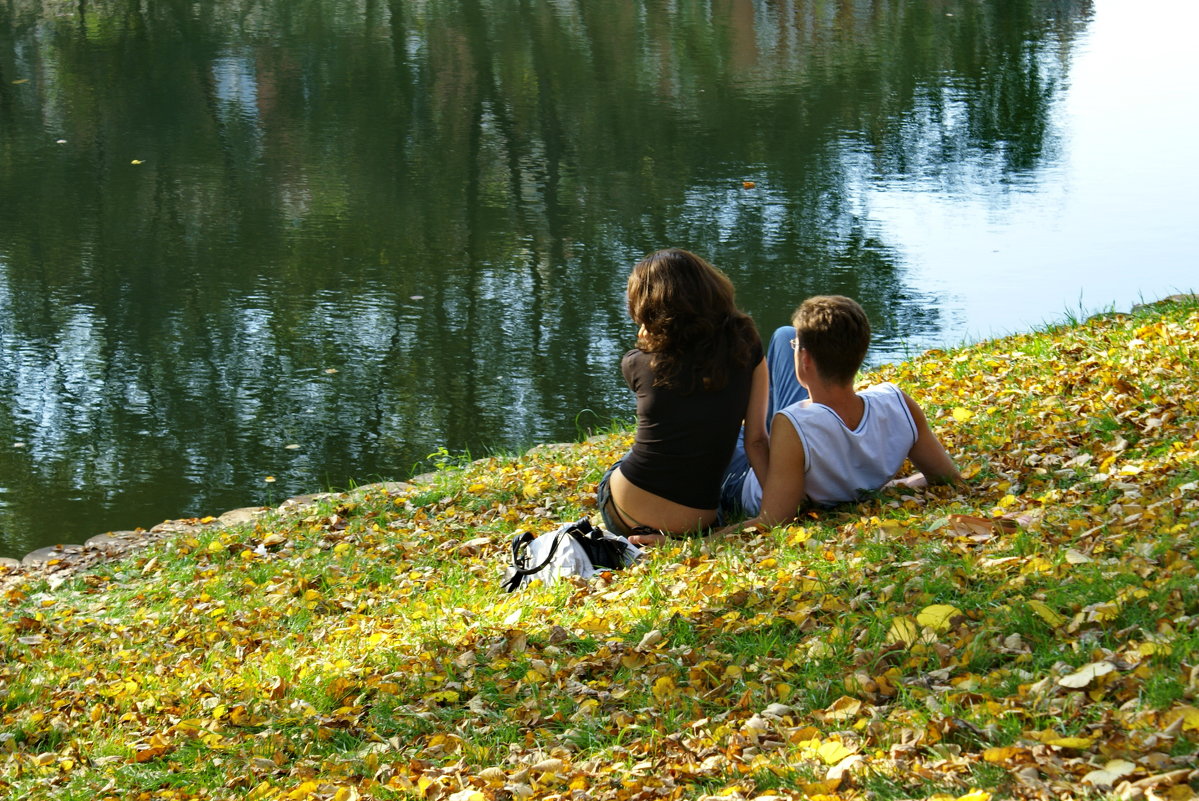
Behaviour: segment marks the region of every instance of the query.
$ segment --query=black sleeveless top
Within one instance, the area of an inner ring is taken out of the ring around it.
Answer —
[[[762,359],[762,348],[758,340],[748,367],[730,371],[725,387],[716,391],[698,390],[687,395],[671,388],[655,387],[650,354],[635,348],[622,358],[622,372],[628,385],[636,395],[638,423],[633,448],[620,464],[621,473],[635,486],[679,504],[700,509],[713,509],[718,506],[721,478],[731,458],[748,405],[753,372]]]

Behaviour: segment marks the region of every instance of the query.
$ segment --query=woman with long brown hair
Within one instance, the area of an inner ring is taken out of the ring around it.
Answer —
[[[751,468],[764,480],[768,457],[766,422],[768,381],[761,340],[750,317],[736,308],[731,280],[707,261],[683,249],[669,249],[650,254],[635,266],[628,280],[627,297],[630,316],[639,326],[637,347],[622,358],[622,373],[637,398],[637,428],[633,448],[602,477],[596,496],[606,528],[642,545],[661,540],[661,535],[704,532],[717,523],[722,480],[744,424],[745,450]]]

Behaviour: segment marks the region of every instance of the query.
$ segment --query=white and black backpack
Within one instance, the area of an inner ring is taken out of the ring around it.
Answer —
[[[502,587],[508,592],[516,591],[535,577],[551,585],[563,576],[577,575],[587,579],[599,572],[624,568],[640,556],[641,550],[621,537],[593,526],[587,517],[574,522],[564,524],[554,531],[537,536],[528,530],[516,536],[511,544],[511,562],[505,571]]]

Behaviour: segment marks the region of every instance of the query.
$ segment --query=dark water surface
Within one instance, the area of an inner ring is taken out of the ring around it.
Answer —
[[[1196,206],[1194,4],[1015,0],[918,2],[511,0],[275,0],[200,2],[0,0],[0,556],[183,515],[212,513],[357,481],[407,477],[434,450],[516,449],[633,416],[617,363],[635,335],[624,309],[623,281],[638,256],[667,244],[693,248],[727,271],[762,329],[772,329],[807,293],[850,293],[865,304],[878,330],[874,361],[1062,318],[1063,313],[1193,289]]]

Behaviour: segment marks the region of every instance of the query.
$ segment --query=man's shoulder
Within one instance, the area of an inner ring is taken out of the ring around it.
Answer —
[[[827,408],[820,405],[813,405],[813,401],[810,398],[806,397],[778,410],[778,413],[783,413],[794,416],[800,416],[811,413],[814,409],[823,408]]]
[[[883,382],[863,389],[858,394],[878,409],[888,415],[901,415],[906,418],[911,418],[911,412],[906,394],[897,384],[890,382]]]
[[[914,438],[918,433],[910,402],[905,393],[899,386],[891,382],[882,382],[859,392],[860,396],[867,398],[875,410],[875,420],[889,430],[893,430],[897,427],[905,432],[910,432]]]
[[[882,383],[873,384],[857,392],[863,396],[888,396],[903,397],[904,394],[902,390],[897,384],[890,382],[880,382]]]

